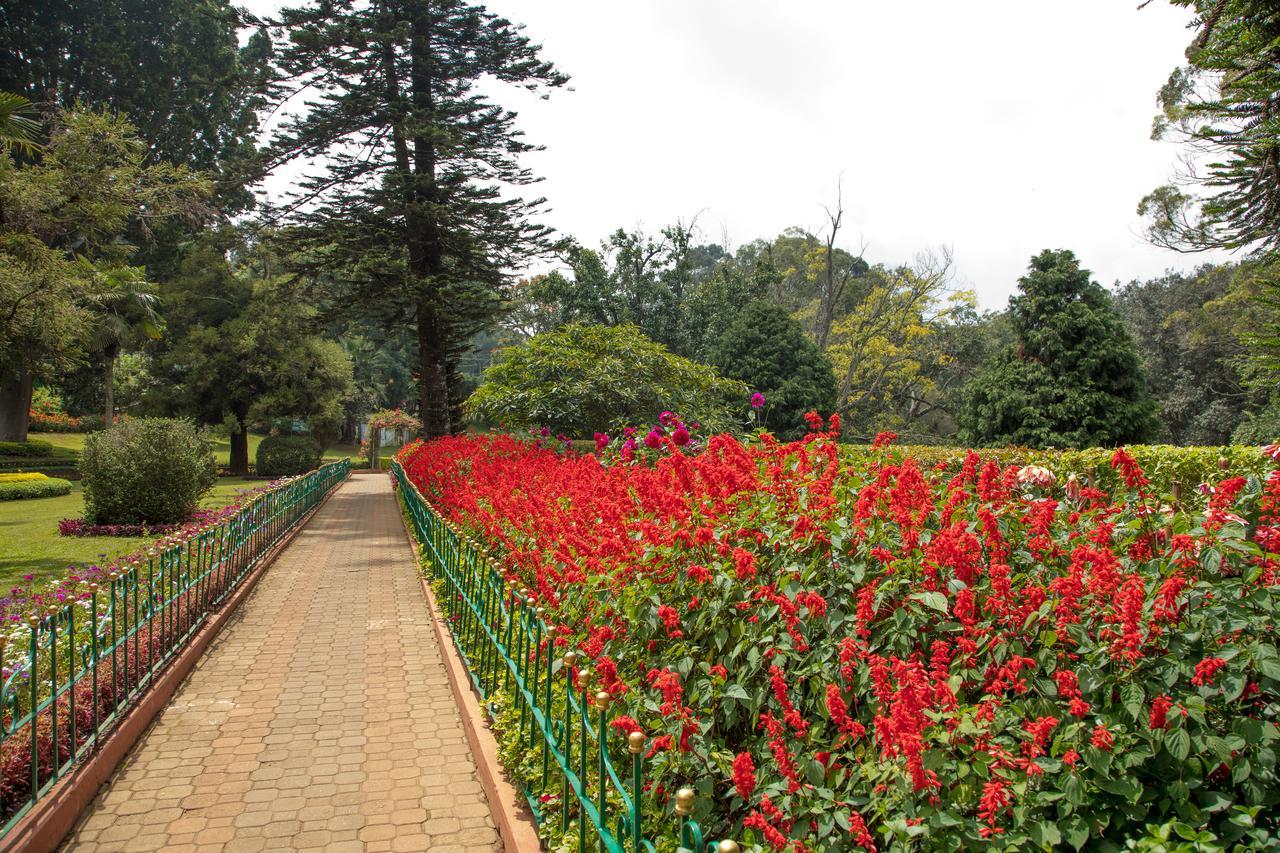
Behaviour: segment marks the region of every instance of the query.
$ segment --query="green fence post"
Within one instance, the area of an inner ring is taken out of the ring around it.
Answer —
[[[643,755],[646,743],[646,737],[642,731],[634,731],[628,734],[628,749],[632,758],[632,798],[630,819],[633,853],[641,853],[642,836],[641,831],[641,799],[643,792]]]

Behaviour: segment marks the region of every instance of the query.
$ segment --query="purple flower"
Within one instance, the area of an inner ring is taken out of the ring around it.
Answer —
[[[690,433],[682,426],[675,429],[672,435],[673,442],[678,446],[682,447],[688,444],[690,439]]]
[[[753,409],[761,409],[765,404],[765,397],[761,392],[757,392],[752,395],[750,402]]]
[[[670,426],[676,419],[676,415],[670,411],[664,411],[660,414],[659,421],[663,426]]]
[[[601,452],[607,447],[610,442],[610,437],[607,433],[595,432],[594,437],[597,452]]]
[[[543,438],[546,438],[550,436],[550,431],[549,427],[541,427],[540,433]]]
[[[657,449],[661,444],[661,434],[656,427],[644,438],[644,444],[651,449]]]

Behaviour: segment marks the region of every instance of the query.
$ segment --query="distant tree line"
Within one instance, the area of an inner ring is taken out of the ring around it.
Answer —
[[[1256,0],[1172,0],[1197,12],[1188,60],[1161,90],[1156,132],[1214,152],[1210,168],[1150,193],[1140,204],[1153,241],[1182,251],[1235,248],[1243,260],[1107,289],[1065,248],[1033,257],[1006,310],[983,313],[953,281],[949,253],[937,249],[901,266],[877,263],[850,239],[840,191],[817,231],[795,228],[733,248],[703,240],[694,220],[657,230],[619,229],[595,246],[554,234],[539,221],[545,205],[526,191],[538,179],[522,163],[531,149],[492,82],[550,96],[568,81],[519,26],[463,0],[305,3],[260,20],[224,0],[13,0],[0,10],[0,440],[24,437],[33,397],[103,423],[124,412],[182,415],[227,431],[234,468],[246,468],[249,431],[272,429],[351,439],[367,412],[401,406],[418,412],[429,437],[468,427],[463,404],[483,382],[494,353],[557,332],[562,346],[592,353],[604,340],[641,354],[671,388],[750,388],[765,394],[762,410],[738,400],[736,416],[788,436],[801,433],[806,409],[840,412],[850,441],[892,429],[912,441],[1072,445],[1148,441],[1203,443],[1272,440],[1280,430],[1280,300],[1274,262],[1280,146],[1274,131],[1280,27],[1270,7]],[[528,395],[516,363],[541,376],[559,375],[546,347],[506,358],[505,388]],[[261,179],[290,161],[304,163],[304,175],[287,199],[255,197]],[[517,417],[490,386],[469,412],[487,422]],[[623,376],[582,376],[580,382],[631,394]],[[550,260],[558,271],[518,281],[513,271]],[[264,116],[283,117],[264,134]]]

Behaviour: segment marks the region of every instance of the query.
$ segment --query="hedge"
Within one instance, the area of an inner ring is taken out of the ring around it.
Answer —
[[[6,481],[0,478],[0,501],[15,500],[63,496],[70,493],[73,485],[67,480],[56,478],[49,478],[39,474],[37,479],[30,479],[15,481]]]
[[[54,449],[50,442],[39,440],[32,440],[24,442],[12,442],[6,441],[0,442],[0,457],[40,457],[53,455]]]
[[[993,461],[1002,466],[1043,467],[1063,481],[1073,475],[1079,480],[1109,490],[1122,484],[1121,476],[1111,463],[1115,449],[1099,448],[1056,450],[1040,450],[1022,447],[969,449],[960,447],[903,445],[890,448],[890,457],[899,462],[911,457],[922,468],[953,474],[961,469],[969,452],[976,453],[981,462]],[[1200,485],[1238,476],[1265,477],[1271,469],[1271,462],[1258,447],[1238,445],[1220,447],[1156,445],[1137,445],[1124,448],[1144,471],[1155,491],[1172,496],[1176,493],[1184,494]],[[861,462],[882,452],[869,445],[841,445],[842,458],[850,462]]]

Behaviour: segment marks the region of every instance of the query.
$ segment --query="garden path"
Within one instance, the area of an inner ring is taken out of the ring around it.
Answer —
[[[194,850],[199,851],[323,850],[334,851],[495,851],[500,846],[466,741],[388,476],[358,474],[346,482],[283,552],[110,783],[89,808],[65,846],[76,851]]]

